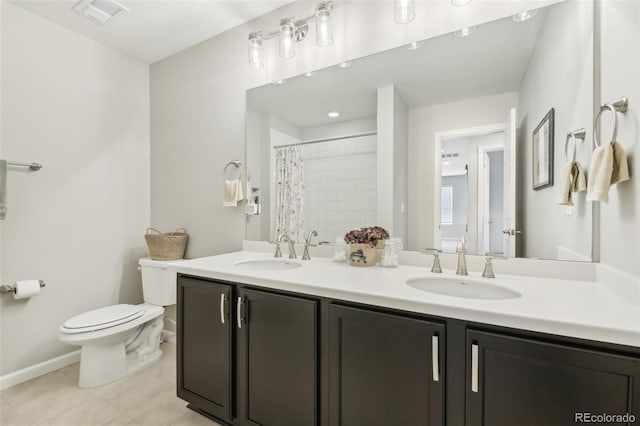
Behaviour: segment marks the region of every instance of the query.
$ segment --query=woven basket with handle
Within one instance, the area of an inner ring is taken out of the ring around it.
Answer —
[[[183,258],[186,247],[188,236],[186,229],[181,228],[169,233],[163,233],[153,228],[148,228],[145,237],[151,259],[156,260],[175,260]]]

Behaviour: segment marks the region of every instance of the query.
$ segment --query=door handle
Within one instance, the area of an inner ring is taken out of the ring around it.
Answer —
[[[478,344],[472,344],[471,349],[472,349],[471,372],[471,391],[477,394],[478,390]]]
[[[224,324],[225,324],[225,302],[226,298],[224,293],[221,294],[220,303],[220,315],[221,323]]]
[[[237,299],[237,325],[240,330],[242,327],[242,315],[241,313],[243,301],[241,296],[240,295]]]
[[[520,230],[516,230],[512,228],[510,229],[508,229],[502,230],[502,233],[505,234],[512,236],[516,235],[517,234],[522,234],[522,231]]]
[[[439,381],[439,339],[437,335],[433,335],[432,338],[432,375],[434,383]]]

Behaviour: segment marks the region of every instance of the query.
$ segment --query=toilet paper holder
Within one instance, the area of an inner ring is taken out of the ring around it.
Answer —
[[[16,288],[14,284],[14,286],[8,285],[3,285],[1,286],[0,287],[0,293],[14,293],[16,292]],[[42,280],[38,280],[40,284],[40,288],[45,287],[45,282]]]

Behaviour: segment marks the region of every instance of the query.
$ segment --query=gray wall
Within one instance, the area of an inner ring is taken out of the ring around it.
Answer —
[[[6,284],[25,279],[43,279],[47,285],[39,295],[26,300],[16,301],[9,295],[0,296],[0,375],[5,375],[78,349],[58,341],[58,327],[73,315],[117,303],[138,303],[143,300],[140,275],[136,268],[138,258],[148,255],[143,236],[149,224],[149,66],[25,11],[6,1],[1,1],[2,19],[0,26],[2,35],[2,123],[1,127],[2,159],[43,162],[44,168],[37,172],[28,172],[23,168],[11,168],[8,174],[7,220],[0,222],[2,254],[0,261],[0,283]]]
[[[518,240],[517,254],[521,256],[556,259],[563,253],[573,253],[572,259],[591,258],[591,233],[592,211],[591,204],[586,202],[586,192],[575,194],[571,217],[566,214],[567,208],[557,204],[559,173],[564,163],[564,145],[566,132],[584,127],[587,131],[587,140],[579,147],[577,158],[584,167],[588,168],[591,149],[593,117],[592,108],[594,98],[593,87],[593,2],[569,1],[552,7],[548,12],[520,90],[518,109],[518,157],[517,161],[519,174],[517,181],[518,207],[518,228],[523,230],[522,238]],[[554,186],[535,191],[532,188],[532,132],[551,108],[555,108]],[[567,29],[566,22],[572,22],[572,29]]]
[[[490,165],[490,189],[489,206],[491,222],[489,229],[490,233],[489,237],[490,241],[490,252],[502,252],[504,248],[502,231],[503,229],[504,201],[504,169],[503,167],[504,151],[495,151],[488,154]]]
[[[609,203],[600,206],[600,257],[602,262],[636,277],[640,277],[640,40],[640,2],[633,0],[606,0],[602,2],[602,13],[600,22],[601,32],[601,47],[602,53],[600,66],[601,82],[599,97],[601,102],[608,102],[622,96],[629,97],[629,110],[625,115],[619,114],[619,127],[618,140],[628,155],[631,180],[612,187],[609,192]],[[606,118],[601,129],[605,138],[609,137],[611,120]]]

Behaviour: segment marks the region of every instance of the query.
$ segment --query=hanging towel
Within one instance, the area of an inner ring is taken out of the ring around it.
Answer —
[[[6,217],[6,199],[7,177],[7,160],[0,160],[0,220],[4,220]]]
[[[239,178],[235,180],[225,180],[225,184],[223,198],[223,207],[236,207],[238,202],[243,200],[242,182]]]
[[[614,184],[630,179],[626,155],[623,148],[616,142],[612,142],[597,148],[593,151],[589,171],[589,179],[587,191],[587,201],[601,201],[607,203],[609,187]]]
[[[574,161],[575,162],[567,163],[560,172],[560,181],[559,188],[560,192],[558,204],[570,206],[574,205],[572,198],[572,193],[586,190],[587,186],[585,173],[582,167],[579,163]]]

